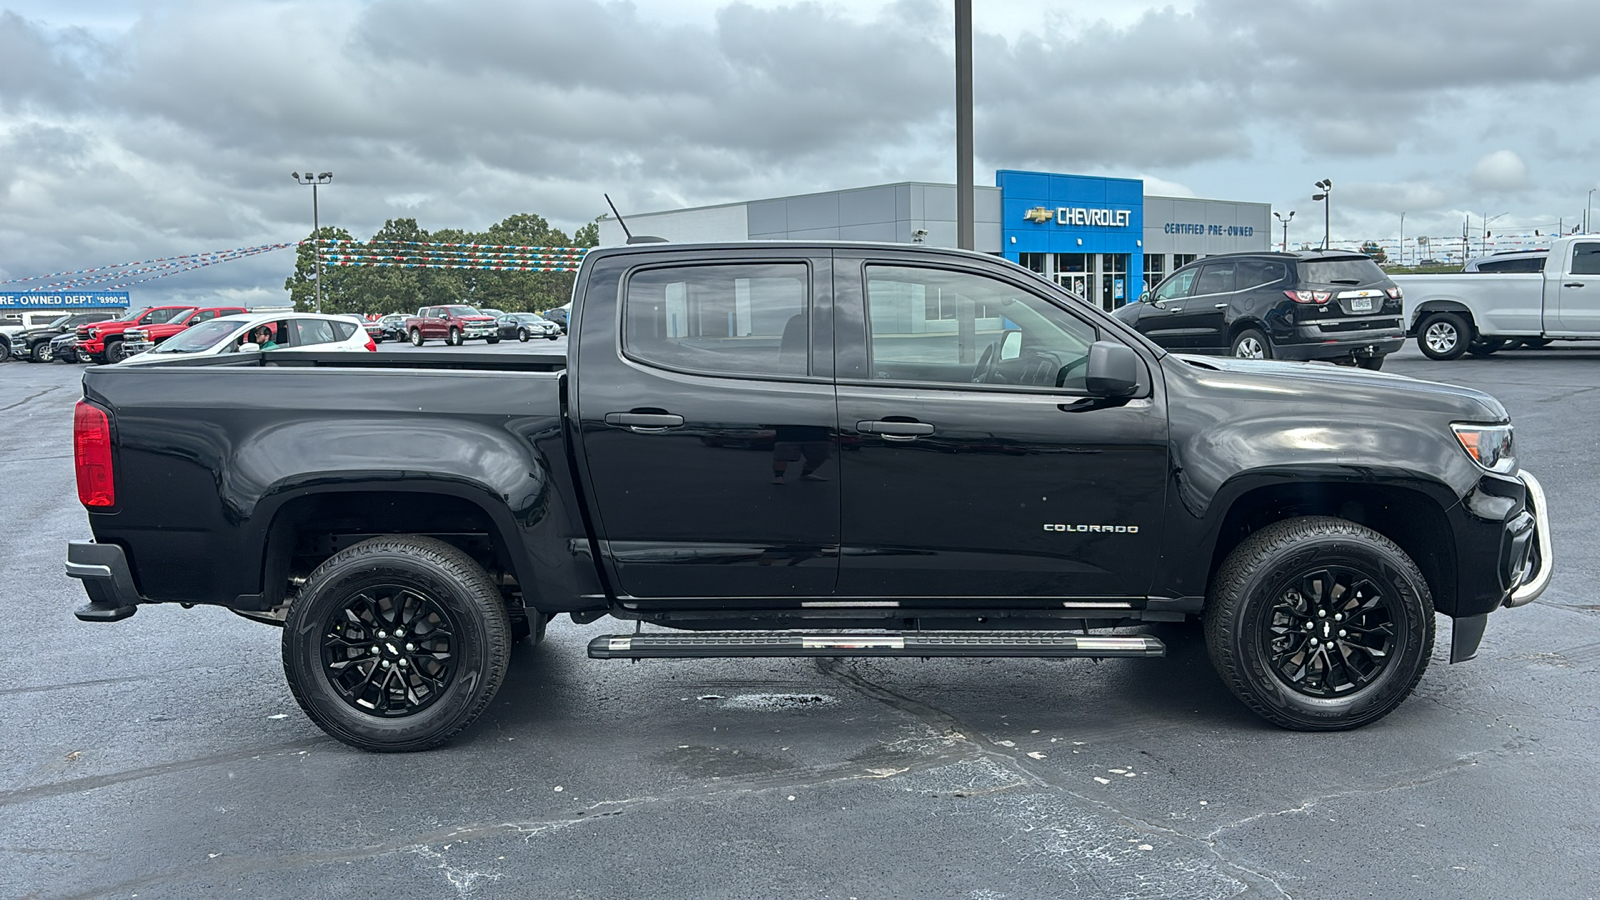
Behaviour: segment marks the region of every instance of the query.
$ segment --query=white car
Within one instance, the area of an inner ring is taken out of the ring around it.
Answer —
[[[309,313],[287,313],[277,312],[222,316],[189,328],[153,347],[140,348],[131,332],[126,345],[129,351],[142,350],[118,365],[135,365],[158,362],[178,355],[207,356],[262,350],[269,352],[304,350],[350,352],[376,351],[376,346],[357,317]],[[265,343],[258,342],[258,335],[265,329]]]

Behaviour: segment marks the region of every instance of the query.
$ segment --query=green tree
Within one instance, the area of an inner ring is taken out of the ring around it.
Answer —
[[[344,229],[333,226],[325,226],[307,238],[307,242],[298,245],[294,270],[286,280],[284,287],[289,293],[290,302],[297,311],[313,311],[316,305],[316,269],[313,245],[309,241],[313,239],[349,240],[352,236]],[[322,268],[322,280],[323,310],[328,311],[345,311],[348,293],[361,276],[362,269],[331,266],[325,263]]]
[[[599,230],[598,223],[604,216],[600,216],[575,231],[573,239],[573,246],[580,247],[596,247],[599,243]]]

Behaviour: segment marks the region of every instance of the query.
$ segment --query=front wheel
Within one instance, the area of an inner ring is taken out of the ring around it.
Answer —
[[[454,346],[458,346],[462,344],[463,340],[459,329],[453,327],[449,329],[447,337],[447,345]]]
[[[437,747],[468,726],[490,703],[504,678],[513,639],[508,609],[494,581],[473,559],[454,546],[433,538],[400,534],[370,539],[334,555],[314,570],[288,612],[282,640],[283,668],[295,699],[313,722],[334,738],[360,749],[382,752],[418,751]]]
[[[529,341],[530,337],[528,330],[525,328],[519,328],[517,334],[518,340],[521,342],[525,342]]]
[[[41,363],[49,362],[53,359],[53,355],[50,345],[48,341],[42,341],[33,346],[30,352],[29,358],[34,362]]]
[[[1466,352],[1470,339],[1471,331],[1465,320],[1459,314],[1442,312],[1428,315],[1420,324],[1417,331],[1417,342],[1420,350],[1430,359],[1445,361],[1457,359]]]
[[[1257,714],[1282,727],[1310,732],[1361,727],[1385,716],[1407,698],[1427,667],[1434,638],[1434,611],[1428,585],[1411,559],[1387,537],[1356,523],[1332,517],[1301,517],[1274,523],[1253,534],[1229,554],[1212,583],[1203,617],[1207,646],[1214,667],[1231,691]]]
[[[424,339],[419,329],[411,329],[409,333],[410,342],[413,346],[420,347],[424,345]]]
[[[105,344],[104,356],[107,363],[114,364],[126,359],[128,355],[121,340],[107,340]]]
[[[1272,354],[1270,343],[1266,336],[1261,331],[1254,329],[1244,329],[1234,339],[1230,348],[1230,355],[1237,358],[1262,359],[1272,359]]]

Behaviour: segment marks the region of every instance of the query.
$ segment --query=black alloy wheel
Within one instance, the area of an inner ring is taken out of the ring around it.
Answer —
[[[1446,312],[1428,314],[1417,327],[1417,342],[1420,350],[1430,359],[1444,361],[1457,359],[1466,352],[1471,339],[1471,330],[1467,323],[1459,314]]]
[[[1302,517],[1274,523],[1253,534],[1230,553],[1213,581],[1203,617],[1208,650],[1214,666],[1228,688],[1258,715],[1284,728],[1312,731],[1348,729],[1368,724],[1393,711],[1410,694],[1426,669],[1434,640],[1434,611],[1428,585],[1410,558],[1388,538],[1358,523],[1330,517]]]
[[[497,585],[471,557],[451,544],[430,537],[399,535],[369,539],[332,556],[314,570],[289,609],[284,628],[282,649],[285,674],[296,701],[317,726],[342,742],[371,752],[410,752],[438,747],[472,723],[492,700],[504,678],[513,636],[510,614]]]
[[[105,348],[104,352],[105,360],[108,364],[115,364],[127,358],[127,353],[123,345],[123,341],[119,339],[113,340],[108,339],[105,343]]]
[[[419,329],[414,328],[409,331],[410,343],[414,346],[419,347],[423,346],[424,340],[422,335]]]

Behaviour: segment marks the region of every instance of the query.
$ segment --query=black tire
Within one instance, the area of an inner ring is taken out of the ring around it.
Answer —
[[[1549,345],[1552,340],[1545,338],[1523,338],[1519,340],[1522,349],[1541,349]]]
[[[528,342],[530,335],[526,328],[519,328],[517,334],[518,340],[521,342]]]
[[[1494,339],[1477,339],[1468,344],[1468,353],[1479,358],[1485,358],[1507,347],[1508,342],[1504,339],[1496,338]]]
[[[555,333],[551,333],[546,335],[548,340],[553,341],[558,340],[562,333],[557,332]]]
[[[282,641],[284,671],[296,700],[311,720],[332,737],[360,749],[379,752],[411,752],[439,747],[474,721],[490,703],[503,680],[509,659],[512,629],[506,605],[495,583],[475,561],[453,545],[428,537],[399,535],[369,539],[332,556],[313,571],[289,610]],[[403,694],[390,685],[399,673]],[[412,644],[397,638],[430,636]],[[413,634],[403,632],[407,621],[416,628]],[[385,679],[374,690],[373,676]],[[439,681],[429,681],[429,667]]]
[[[12,352],[11,346],[8,341],[0,340],[0,364],[10,359]]]
[[[109,339],[105,342],[104,349],[104,354],[105,362],[109,364],[114,364],[126,359],[128,355],[123,345],[123,341],[119,339]]]
[[[501,339],[497,336],[492,336],[485,339],[487,344],[498,344]]]
[[[1213,581],[1203,617],[1208,650],[1215,669],[1231,691],[1260,716],[1284,728],[1306,731],[1349,730],[1376,721],[1399,706],[1414,688],[1428,665],[1434,639],[1434,610],[1428,585],[1411,559],[1389,539],[1365,526],[1333,517],[1300,517],[1271,524],[1250,536],[1228,555]],[[1368,635],[1351,638],[1341,627]],[[1338,654],[1328,653],[1329,643],[1337,646]]]
[[[1376,371],[1381,370],[1386,355],[1376,355],[1374,356],[1357,358],[1357,365],[1365,370]]]
[[[1273,359],[1272,345],[1266,335],[1257,329],[1247,328],[1235,336],[1230,346],[1229,355],[1238,358]]]
[[[424,345],[424,339],[419,329],[414,328],[410,330],[409,335],[410,342],[413,346],[420,347]]]
[[[1473,329],[1461,315],[1448,312],[1437,312],[1426,315],[1417,327],[1417,345],[1427,358],[1443,361],[1455,360],[1466,352],[1472,340]]]
[[[30,349],[28,358],[31,362],[40,363],[46,363],[52,361],[53,355],[51,351],[49,340],[42,340],[37,343]]]
[[[95,361],[92,355],[86,351],[82,350],[77,350],[76,353],[77,362],[81,364],[93,364]]]
[[[446,341],[448,346],[458,346],[462,344],[461,332],[456,328],[453,327],[449,329]]]

